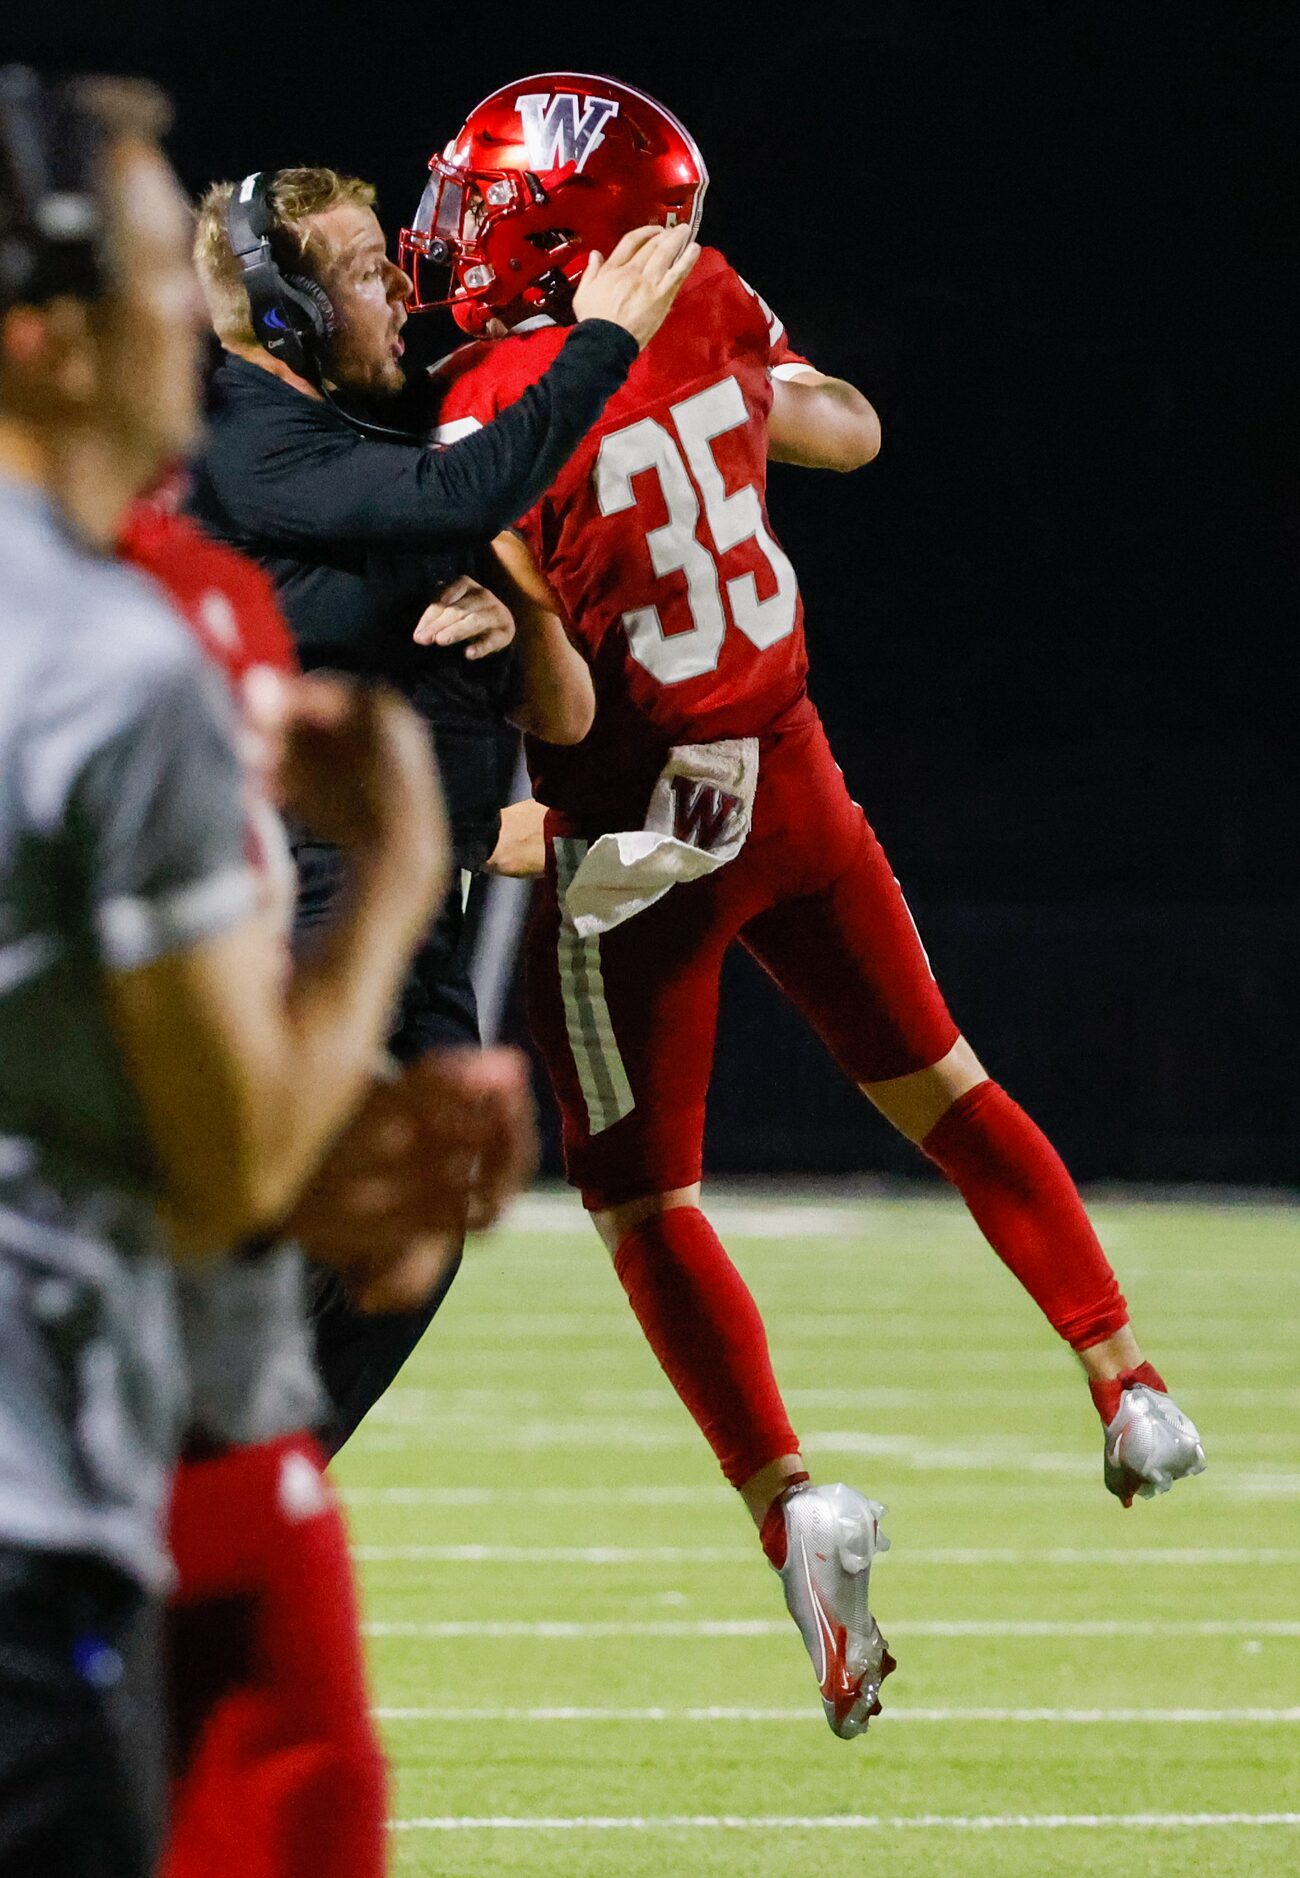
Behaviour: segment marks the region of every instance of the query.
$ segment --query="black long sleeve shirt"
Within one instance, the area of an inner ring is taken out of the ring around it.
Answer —
[[[435,729],[459,865],[477,867],[494,844],[497,824],[497,739],[509,673],[505,657],[467,662],[462,648],[419,648],[410,637],[424,608],[457,574],[473,571],[483,547],[538,500],[624,380],[637,352],[636,342],[621,326],[595,319],[577,325],[546,374],[492,424],[442,450],[359,435],[330,405],[307,396],[255,365],[228,355],[214,376],[209,438],[197,467],[188,508],[208,533],[251,555],[268,570],[277,587],[303,664],[383,677],[404,693]]]

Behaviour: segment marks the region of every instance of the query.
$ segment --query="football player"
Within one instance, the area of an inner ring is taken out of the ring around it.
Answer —
[[[740,942],[816,1028],[848,1076],[954,1183],[989,1242],[1080,1359],[1104,1426],[1104,1484],[1126,1504],[1204,1466],[1198,1435],[1138,1346],[1118,1285],[1063,1163],[1033,1122],[987,1074],[949,1015],[900,889],[861,809],[851,800],[806,690],[806,656],[798,582],[765,511],[767,459],[849,470],[877,454],[880,428],[868,400],[794,351],[780,321],[716,250],[706,249],[664,325],[547,495],[519,522],[515,574],[562,613],[593,668],[598,714],[586,741],[569,749],[530,747],[534,795],[545,808],[545,885],[528,936],[529,1016],[563,1114],[565,1159],[656,1356],[749,1508],[814,1663],[830,1728],[843,1737],[865,1729],[892,1661],[866,1601],[881,1508],[846,1486],[812,1486],[775,1381],[759,1311],[700,1207],[702,1133],[722,957]],[[441,438],[462,436],[520,395],[558,352],[581,267],[635,224],[698,225],[708,176],[696,143],[669,110],[609,78],[546,73],[502,88],[485,100],[439,156],[402,251],[421,305],[438,300],[430,270],[449,251],[451,312],[476,340],[442,365]]]

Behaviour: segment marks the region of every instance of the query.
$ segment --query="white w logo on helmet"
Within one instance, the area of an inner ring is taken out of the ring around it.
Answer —
[[[604,125],[620,110],[617,101],[589,96],[584,101],[572,92],[524,94],[514,101],[520,116],[529,167],[540,172],[573,164],[580,173],[589,157],[604,139]]]

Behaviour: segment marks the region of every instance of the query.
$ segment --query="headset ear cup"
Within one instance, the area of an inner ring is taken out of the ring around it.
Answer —
[[[333,307],[328,295],[320,285],[304,276],[287,274],[284,278],[286,287],[292,289],[310,324],[317,339],[327,339],[335,333],[337,322]]]

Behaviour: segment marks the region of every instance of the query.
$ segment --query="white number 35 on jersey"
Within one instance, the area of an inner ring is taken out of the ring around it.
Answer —
[[[727,608],[737,628],[761,651],[792,633],[796,619],[797,581],[792,563],[765,527],[758,491],[751,483],[728,495],[712,447],[714,439],[751,421],[739,383],[730,376],[669,408],[676,437],[656,419],[645,417],[603,438],[592,474],[600,513],[609,516],[635,507],[634,477],[651,469],[658,475],[669,519],[645,534],[654,573],[662,576],[678,570],[685,576],[692,629],[665,635],[658,609],[651,604],[624,612],[622,620],[633,657],[660,682],[668,686],[700,676],[716,668],[727,630]],[[715,558],[696,536],[700,507],[696,485],[703,497],[705,514],[719,556],[752,538],[772,568],[777,587],[762,601],[752,571],[725,581],[725,593]]]

